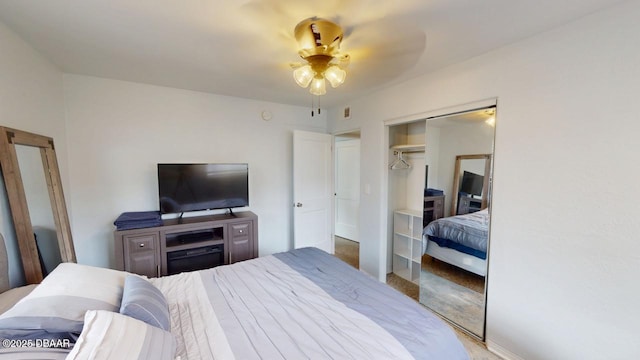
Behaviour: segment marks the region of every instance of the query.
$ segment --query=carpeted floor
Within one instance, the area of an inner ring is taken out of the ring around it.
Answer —
[[[453,328],[461,341],[467,350],[471,359],[478,360],[497,360],[501,358],[487,350],[484,344],[471,337],[464,332],[454,327]],[[355,242],[335,236],[335,255],[339,258],[353,266],[359,269],[359,244]],[[392,273],[387,275],[387,284],[418,302],[420,299],[420,291],[419,286]]]
[[[419,302],[423,304],[432,310],[475,334],[483,334],[484,316],[484,303],[483,294],[457,284],[445,278],[423,270],[420,276],[420,289]]]
[[[434,258],[428,255],[422,255],[421,267],[423,272],[427,271],[451,282],[475,291],[484,295],[485,277],[475,274]]]

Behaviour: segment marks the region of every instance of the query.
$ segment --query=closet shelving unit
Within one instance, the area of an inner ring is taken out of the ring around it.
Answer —
[[[403,209],[394,211],[394,220],[393,225],[394,229],[393,242],[393,272],[397,275],[409,281],[411,281],[419,285],[421,266],[422,244],[422,211],[407,209]],[[410,165],[402,157],[403,153],[418,152],[425,152],[425,144],[404,144],[391,146],[390,148],[397,157],[390,167],[393,170],[410,168]]]
[[[393,222],[390,226],[393,230],[389,240],[392,244],[390,251],[390,261],[391,269],[396,275],[414,283],[419,284],[421,269],[422,245],[423,187],[425,174],[424,172],[425,156],[418,153],[425,153],[426,133],[426,121],[416,121],[389,126],[389,188],[388,199],[390,218]],[[405,156],[410,154],[415,156]]]
[[[403,209],[394,211],[393,259],[393,272],[397,275],[405,279],[413,282],[419,284],[421,266],[422,244],[422,212],[417,210]]]

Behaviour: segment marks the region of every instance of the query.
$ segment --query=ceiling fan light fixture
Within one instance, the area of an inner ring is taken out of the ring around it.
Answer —
[[[294,67],[294,78],[297,84],[304,88],[311,85],[310,92],[315,95],[326,95],[326,78],[334,89],[344,83],[346,76],[345,68],[349,65],[349,54],[339,54],[339,49],[343,36],[343,32],[340,26],[326,19],[313,17],[301,21],[295,28],[294,33],[298,46],[298,53],[302,59],[306,61],[305,65]]]
[[[294,79],[298,85],[304,88],[308,87],[314,77],[314,72],[311,67],[311,66],[307,64],[297,68],[293,71],[293,75]]]
[[[316,95],[322,95],[326,94],[326,83],[324,78],[322,77],[314,77],[311,83],[310,92],[311,94]]]
[[[491,127],[495,127],[495,117],[492,116],[485,120],[485,122],[486,124]]]
[[[344,83],[346,76],[346,71],[342,69],[336,65],[332,65],[326,70],[324,74],[325,78],[329,81],[332,87],[335,88],[339,86]]]

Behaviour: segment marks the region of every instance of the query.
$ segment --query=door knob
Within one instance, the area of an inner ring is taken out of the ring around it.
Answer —
[[[295,207],[302,207],[303,205],[303,204],[299,202],[295,204]]]

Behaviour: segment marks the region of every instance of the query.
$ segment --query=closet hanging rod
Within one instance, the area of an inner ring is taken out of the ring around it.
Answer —
[[[390,149],[396,151],[405,153],[408,152],[424,152],[426,147],[425,144],[410,144],[406,145],[395,145],[390,147]]]

